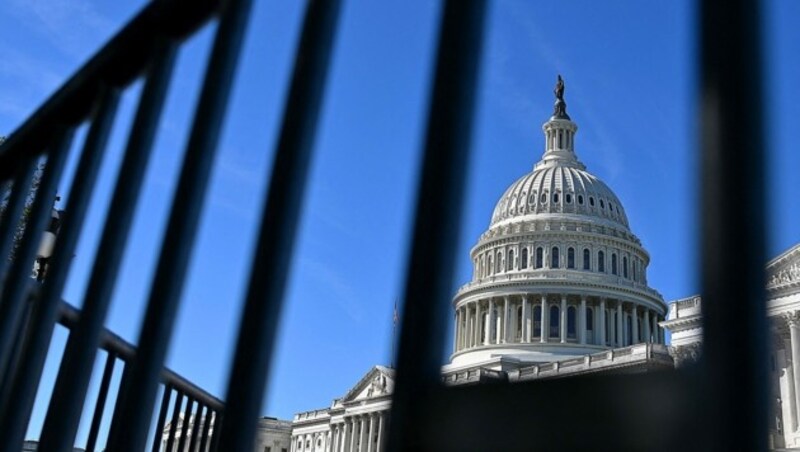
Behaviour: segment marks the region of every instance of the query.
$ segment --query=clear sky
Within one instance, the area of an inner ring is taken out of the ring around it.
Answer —
[[[455,251],[459,265],[453,291],[471,277],[469,250],[488,225],[495,202],[511,183],[530,170],[543,151],[541,125],[551,114],[556,73],[565,77],[567,109],[579,128],[575,146],[580,159],[613,189],[625,206],[633,230],[650,253],[649,283],[668,300],[696,294],[698,200],[696,95],[697,83],[693,2],[683,1],[608,1],[599,9],[595,1],[539,2],[509,0],[492,2],[482,66],[474,142],[460,245]],[[440,3],[428,1],[377,2],[345,1],[287,295],[274,369],[263,413],[288,419],[296,412],[324,407],[347,391],[373,364],[390,364],[393,306],[401,291]],[[218,155],[168,360],[169,366],[212,393],[223,397],[258,217],[297,37],[303,2],[256,1]],[[8,0],[0,14],[0,135],[9,134],[146,2],[105,2],[93,0]],[[108,322],[111,329],[135,343],[196,98],[214,27],[207,27],[183,47],[171,90]],[[767,1],[766,146],[769,150],[770,257],[800,242],[800,202],[795,176],[800,163],[800,89],[795,81],[800,80],[800,32],[791,21],[800,15],[800,3],[787,0]],[[137,83],[126,92],[64,298],[79,306],[141,85]],[[37,407],[29,436],[36,437],[44,405]],[[45,399],[53,366],[50,362],[39,399]],[[64,335],[59,331],[52,354],[56,357]],[[60,187],[64,199],[68,198],[69,175]]]

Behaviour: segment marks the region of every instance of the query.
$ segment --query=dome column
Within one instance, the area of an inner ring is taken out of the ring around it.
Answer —
[[[521,342],[528,343],[531,341],[530,307],[527,294],[522,296],[522,325],[520,326],[521,330]]]
[[[545,293],[541,297],[541,305],[540,338],[540,343],[547,343],[549,335],[549,315],[547,297]]]
[[[502,326],[502,343],[510,342],[511,338],[510,331],[510,318],[509,297],[505,295],[504,300],[504,312]]]
[[[599,324],[598,332],[599,336],[599,345],[606,346],[606,333],[607,329],[606,320],[606,313],[605,298],[600,298],[599,312],[597,316]]]
[[[622,302],[620,299],[617,303],[617,341],[618,347],[625,347],[624,321],[623,308]]]
[[[639,330],[637,306],[634,304],[632,304],[632,332],[631,345],[639,343]]]
[[[582,346],[586,344],[587,327],[586,304],[586,296],[581,294],[580,299],[579,324],[579,341]]]
[[[643,325],[644,327],[644,342],[649,343],[651,342],[650,321],[649,314],[649,309],[644,309]]]
[[[496,323],[495,314],[494,299],[490,297],[488,304],[488,314],[486,322],[489,324],[485,326],[486,330],[485,339],[483,343],[485,345],[493,344],[496,340]]]
[[[566,293],[561,295],[560,316],[560,343],[567,343],[567,297]]]

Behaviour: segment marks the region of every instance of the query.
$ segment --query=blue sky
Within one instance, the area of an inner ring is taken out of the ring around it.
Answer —
[[[596,9],[591,1],[535,2],[506,0],[491,3],[484,54],[461,239],[456,256],[459,263],[454,289],[470,278],[469,250],[488,223],[495,203],[509,184],[530,170],[543,151],[541,125],[551,114],[556,73],[565,76],[568,111],[579,127],[575,146],[580,159],[613,189],[624,204],[633,229],[652,256],[648,280],[667,300],[695,294],[697,219],[696,81],[693,2],[611,1]],[[437,1],[379,2],[345,1],[291,275],[273,373],[263,413],[288,419],[294,412],[323,407],[346,392],[372,365],[390,363],[393,306],[401,291],[439,10]],[[207,390],[222,397],[263,193],[297,38],[303,2],[256,2],[210,187],[168,360],[169,366]],[[85,0],[9,0],[4,8],[0,40],[0,134],[9,134],[146,2],[106,2]],[[182,50],[115,295],[107,325],[130,341],[136,340],[199,85],[214,27],[205,27]],[[792,177],[799,165],[800,118],[800,64],[797,59],[800,31],[789,22],[800,13],[798,2],[767,1],[767,143],[772,156],[769,165],[771,237],[768,250],[772,256],[800,241],[800,199]],[[126,92],[64,297],[79,306],[140,87],[137,82]],[[29,436],[35,436],[43,405],[38,404]],[[60,190],[66,200],[74,158]],[[52,354],[56,359],[65,334],[59,331]],[[46,376],[40,395],[43,401],[49,389]]]

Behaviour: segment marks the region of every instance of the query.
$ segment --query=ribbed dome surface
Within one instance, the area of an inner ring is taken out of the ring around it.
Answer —
[[[582,165],[574,161],[570,162],[553,161],[540,164],[530,173],[520,178],[507,189],[495,207],[491,222],[492,226],[507,220],[517,220],[527,217],[534,220],[537,215],[558,214],[572,214],[590,217],[594,220],[599,218],[616,223],[628,229],[628,219],[619,200],[606,184],[590,173],[584,170]]]

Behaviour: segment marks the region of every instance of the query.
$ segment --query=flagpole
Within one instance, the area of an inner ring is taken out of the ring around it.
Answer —
[[[395,352],[396,332],[396,328],[398,319],[397,304],[397,298],[395,301],[393,315],[393,325],[391,341],[391,352],[390,367],[394,370]]]

